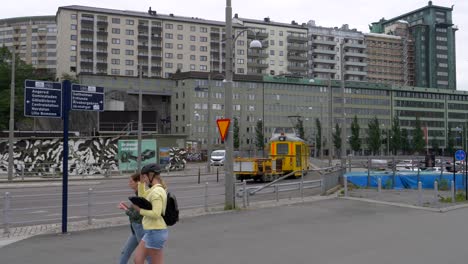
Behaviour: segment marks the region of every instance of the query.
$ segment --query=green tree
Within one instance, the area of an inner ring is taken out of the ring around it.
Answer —
[[[351,122],[351,132],[350,143],[351,149],[355,152],[357,152],[361,150],[361,145],[360,132],[360,128],[357,117],[355,114],[352,124]]]
[[[404,155],[405,154],[409,154],[412,150],[410,142],[408,130],[406,129],[402,129],[401,132],[401,149]]]
[[[341,129],[338,123],[336,123],[335,128],[335,130],[332,136],[333,138],[333,144],[335,148],[337,156],[340,157],[341,155],[342,142],[341,137]]]
[[[320,121],[319,118],[316,118],[315,122],[316,124],[316,130],[317,132],[315,136],[315,147],[317,151],[317,155],[319,155],[323,152],[321,152],[322,146],[322,141],[321,143],[322,135],[322,126]]]
[[[258,122],[257,120],[255,132],[256,132],[256,146],[258,150],[263,150],[264,148],[264,141],[263,126],[263,122],[264,121],[260,120]]]
[[[448,130],[447,133],[447,141],[446,152],[445,154],[450,156],[454,155],[455,150],[454,134],[453,134],[451,125],[449,124]]]
[[[298,120],[295,128],[296,128],[297,133],[300,138],[305,140],[305,134],[303,122],[302,118],[298,118]]]
[[[415,124],[415,128],[413,131],[413,140],[412,144],[414,148],[414,151],[419,154],[422,153],[423,153],[425,145],[424,134],[422,129],[422,125],[420,120],[417,116],[416,119]]]
[[[238,120],[235,116],[234,118],[233,135],[233,144],[234,149],[239,149],[239,127]]]
[[[368,127],[368,145],[369,149],[373,155],[377,155],[379,152],[381,145],[381,132],[379,126],[380,126],[379,121],[376,116],[369,122]]]
[[[8,129],[9,124],[9,118],[11,83],[11,63],[12,55],[7,47],[1,47],[0,50],[0,116],[4,117],[6,118],[0,118],[0,130]],[[35,76],[33,67],[25,63],[16,55],[15,64],[15,102],[14,100],[15,127],[18,122],[25,119],[24,114],[24,81],[27,79],[39,79]]]
[[[401,150],[402,142],[401,135],[401,131],[400,126],[399,119],[396,115],[392,121],[392,128],[390,134],[390,142],[389,142],[391,153],[392,151],[393,155],[397,155],[398,151]]]

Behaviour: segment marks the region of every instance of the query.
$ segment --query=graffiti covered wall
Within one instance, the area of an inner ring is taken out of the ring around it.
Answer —
[[[104,174],[108,171],[114,171],[118,170],[117,151],[117,144],[119,137],[101,137],[97,138],[70,138],[69,143],[69,175],[83,175]],[[14,149],[14,171],[16,176],[20,175],[24,172],[25,176],[42,176],[62,173],[62,157],[63,143],[62,138],[50,138],[46,139],[34,138],[17,140]],[[0,139],[0,174],[7,174],[8,166],[8,141],[5,139]]]

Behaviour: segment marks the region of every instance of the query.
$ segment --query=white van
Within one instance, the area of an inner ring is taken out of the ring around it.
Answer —
[[[223,166],[224,164],[226,152],[225,150],[216,150],[212,152],[210,158],[210,165],[215,166]]]

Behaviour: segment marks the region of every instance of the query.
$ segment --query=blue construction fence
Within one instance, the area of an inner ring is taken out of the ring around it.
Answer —
[[[449,187],[453,177],[453,173],[430,173],[420,172],[419,178],[417,172],[404,173],[398,172],[393,176],[392,172],[370,172],[370,182],[369,187],[377,187],[378,178],[381,178],[382,189],[388,184],[392,185],[393,177],[395,180],[394,189],[417,189],[418,177],[422,184],[422,188],[427,189],[434,189],[434,181],[438,181],[440,186],[441,182],[445,180]],[[349,182],[359,187],[367,187],[368,175],[366,172],[349,172],[345,174]],[[457,190],[461,189],[465,190],[465,175],[461,173],[455,173],[455,185]]]

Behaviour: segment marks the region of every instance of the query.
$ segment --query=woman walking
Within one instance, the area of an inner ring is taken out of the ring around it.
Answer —
[[[168,237],[168,233],[167,226],[162,216],[165,212],[167,201],[166,185],[160,175],[161,170],[158,164],[148,164],[142,168],[141,172],[142,182],[138,183],[138,196],[143,197],[150,202],[152,206],[151,210],[142,209],[135,205],[132,207],[143,216],[142,222],[144,230],[144,235],[136,250],[135,257],[135,264],[143,264],[146,256],[151,257],[152,264],[163,264],[163,248]],[[150,189],[146,189],[146,184]]]
[[[127,264],[133,252],[136,248],[141,240],[144,234],[143,226],[142,221],[143,216],[142,216],[132,207],[127,206],[124,202],[119,203],[119,208],[125,211],[126,215],[129,215],[131,233],[122,249],[119,262],[121,264]],[[140,182],[140,173],[136,173],[131,175],[128,182],[128,186],[137,194],[138,183]],[[148,263],[152,263],[148,259]]]

